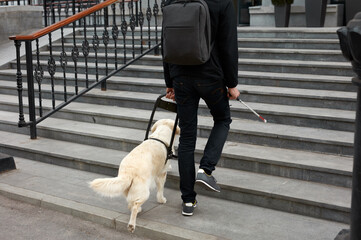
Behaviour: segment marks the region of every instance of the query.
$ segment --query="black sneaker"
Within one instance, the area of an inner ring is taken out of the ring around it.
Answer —
[[[197,205],[197,201],[195,200],[193,204],[192,202],[186,203],[182,203],[182,215],[187,216],[192,216],[194,211],[194,209]]]
[[[199,169],[197,173],[196,179],[196,183],[201,183],[208,187],[207,188],[216,192],[220,192],[221,189],[220,188],[217,184],[217,182],[215,178],[211,175],[206,174],[204,170],[203,169]]]

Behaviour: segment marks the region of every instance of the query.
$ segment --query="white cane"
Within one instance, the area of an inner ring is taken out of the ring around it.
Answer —
[[[245,106],[251,111],[265,123],[267,123],[267,120],[265,119],[261,116],[249,106],[239,98],[237,96],[237,100],[243,104]]]

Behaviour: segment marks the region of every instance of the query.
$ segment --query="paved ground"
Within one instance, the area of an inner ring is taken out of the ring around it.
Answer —
[[[97,224],[55,211],[43,208],[29,204],[9,199],[0,195],[0,227],[1,239],[21,240],[26,239],[43,240],[47,239],[56,240],[64,240],[68,239],[75,240],[97,240],[95,239],[110,240],[115,239],[120,240],[124,239],[135,240],[146,240],[149,238],[143,238],[132,235],[127,232],[122,232]]]
[[[33,233],[32,239],[111,239],[131,239],[126,230],[126,225],[129,220],[129,211],[123,198],[103,198],[93,192],[87,185],[88,181],[105,175],[86,172],[20,158],[15,158],[17,169],[0,174],[0,195],[34,204],[43,208],[38,208],[30,206],[22,208],[20,202],[12,205],[2,203],[3,198],[0,199],[0,233],[5,233],[10,235],[4,238],[0,235],[0,239],[25,239],[22,237]],[[192,239],[196,240],[203,239],[268,240],[272,239],[283,240],[330,240],[334,239],[340,230],[348,227],[347,225],[253,206],[200,195],[197,196],[199,204],[193,217],[189,218],[181,216],[181,204],[179,191],[166,188],[165,195],[168,200],[164,205],[156,203],[154,191],[144,205],[143,212],[138,215],[137,222],[136,236],[154,239]],[[56,213],[48,212],[44,208],[50,209],[65,213],[63,220],[57,221]],[[103,230],[101,226],[87,222],[82,219],[112,227],[112,229]],[[114,229],[124,233],[125,238],[121,238]],[[25,235],[14,236],[9,234],[21,234]],[[108,231],[108,235],[102,231]]]

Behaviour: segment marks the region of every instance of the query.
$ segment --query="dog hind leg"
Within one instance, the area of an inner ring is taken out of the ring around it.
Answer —
[[[164,196],[164,185],[166,180],[167,172],[164,172],[155,178],[155,179],[157,187],[157,200],[158,202],[163,204],[166,203],[167,199]]]
[[[132,191],[132,189],[131,188],[128,195],[128,199],[129,204],[128,206],[131,212],[130,221],[129,219],[128,227],[128,231],[132,233],[134,233],[136,225],[136,221],[137,215],[141,210],[141,207],[144,203],[149,197],[150,192],[149,191],[149,187],[145,186],[142,188],[137,188],[136,191]],[[129,196],[136,196],[136,199],[129,199]],[[131,195],[134,194],[136,195]]]

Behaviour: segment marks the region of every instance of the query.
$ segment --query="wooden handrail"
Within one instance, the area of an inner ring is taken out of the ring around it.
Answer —
[[[123,0],[108,0],[94,6],[67,18],[51,25],[40,30],[30,35],[26,35],[10,36],[9,39],[12,40],[17,40],[21,41],[30,40],[34,40],[43,36],[49,33],[59,29],[82,18],[87,16],[112,4]],[[132,0],[128,0],[124,0],[124,2],[131,2]],[[133,2],[137,2],[139,0],[133,0],[133,1]]]

